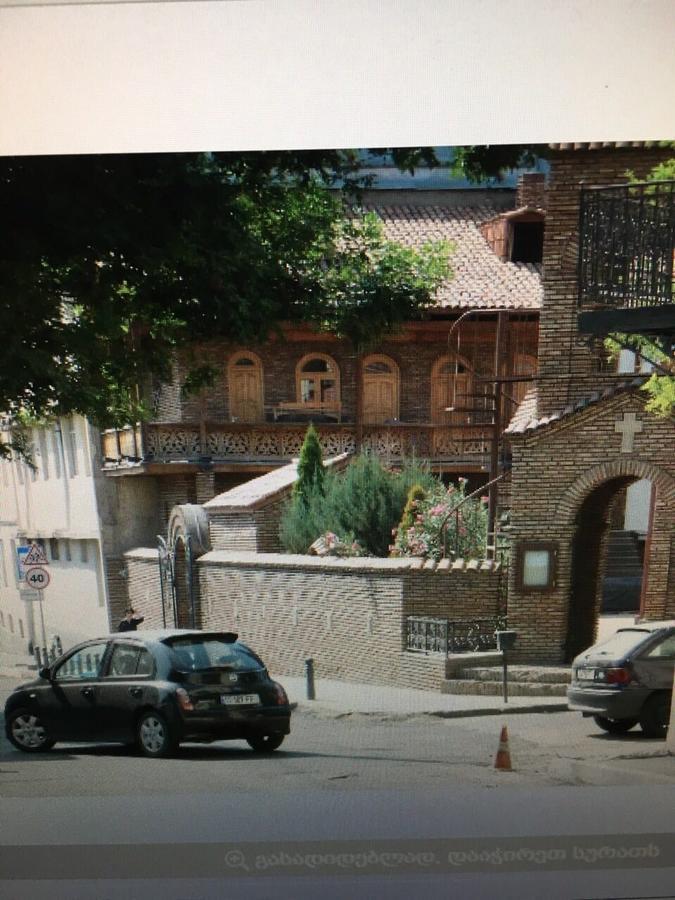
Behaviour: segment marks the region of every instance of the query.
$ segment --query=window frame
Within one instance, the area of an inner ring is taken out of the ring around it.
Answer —
[[[558,542],[552,541],[543,541],[530,540],[519,542],[517,549],[516,566],[516,586],[519,591],[525,593],[549,593],[555,590],[557,581],[557,566],[559,546]],[[545,585],[528,585],[524,583],[525,556],[528,551],[540,552],[545,551],[549,553],[549,564],[548,579]]]
[[[311,352],[302,356],[296,365],[296,399],[298,406],[308,409],[316,409],[339,410],[341,406],[341,377],[340,368],[336,360],[328,354],[320,352]],[[318,383],[318,393],[315,386],[315,393],[320,399],[321,395],[321,380],[332,380],[335,384],[335,400],[326,402],[320,400],[309,402],[302,400],[302,380],[310,380]],[[320,359],[335,368],[334,376],[326,372],[303,372],[303,367],[312,359]]]

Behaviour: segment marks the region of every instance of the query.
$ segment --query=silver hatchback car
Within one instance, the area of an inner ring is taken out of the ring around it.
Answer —
[[[608,639],[589,648],[574,659],[572,666],[572,682],[567,692],[569,708],[593,717],[597,725],[607,732],[616,734],[625,733],[639,723],[642,730],[648,737],[666,737],[669,722],[675,664],[675,621],[647,622],[620,629]]]

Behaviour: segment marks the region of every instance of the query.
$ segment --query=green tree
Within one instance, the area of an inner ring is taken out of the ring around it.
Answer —
[[[397,533],[402,533],[413,527],[416,515],[420,505],[426,496],[426,491],[420,484],[414,484],[409,490],[406,504],[397,529]]]
[[[344,224],[364,179],[358,179],[359,156],[353,151],[313,151],[302,153],[135,155],[75,157],[6,158],[0,161],[0,204],[9,223],[0,246],[0,328],[4,341],[0,372],[0,410],[13,418],[21,410],[29,417],[79,412],[103,426],[121,425],[147,414],[139,388],[150,375],[168,379],[173,349],[222,335],[240,342],[264,340],[280,322],[315,322],[321,327],[341,326],[342,312],[323,313],[346,292],[347,252],[335,244],[359,226]],[[399,256],[366,226],[366,249],[378,263],[370,269],[369,301],[359,305],[360,327],[370,314],[377,329],[417,313],[429,300],[413,277],[409,294],[403,283],[415,274],[415,252]],[[398,165],[413,166],[430,155],[422,147],[397,153]],[[207,366],[195,365],[187,383],[196,391],[214,376]],[[428,259],[423,255],[417,271],[421,278]],[[330,272],[337,265],[342,276]]]
[[[321,447],[318,435],[314,427],[311,423],[307,430],[300,454],[297,470],[298,477],[294,487],[294,495],[301,500],[306,508],[309,504],[309,499],[313,492],[317,492],[322,496],[325,472],[323,464]]]

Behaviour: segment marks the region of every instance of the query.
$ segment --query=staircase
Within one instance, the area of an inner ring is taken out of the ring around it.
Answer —
[[[602,613],[634,612],[639,610],[642,575],[642,556],[637,533],[632,531],[614,530],[609,535],[603,589]]]
[[[508,696],[546,696],[565,697],[568,684],[571,680],[571,671],[569,667],[548,666],[531,666],[513,665],[508,667]],[[441,692],[449,694],[501,696],[503,692],[502,673],[502,666],[473,666],[469,663],[466,668],[462,668],[457,671],[457,677],[447,678],[442,682]]]
[[[625,578],[640,577],[642,573],[642,560],[637,533],[632,531],[616,530],[610,532],[609,536],[605,569],[605,576],[612,578],[627,577]]]

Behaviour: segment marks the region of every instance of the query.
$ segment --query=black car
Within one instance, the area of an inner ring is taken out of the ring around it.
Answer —
[[[127,632],[81,643],[58,659],[52,666],[40,670],[39,679],[16,688],[5,704],[6,737],[21,751],[36,752],[47,750],[57,742],[98,741],[134,744],[148,757],[170,756],[181,741],[211,742],[216,740],[245,739],[255,752],[273,751],[279,747],[290,730],[290,704],[282,686],[271,679],[261,659],[233,633],[176,630]]]
[[[598,726],[609,733],[624,733],[639,723],[643,732],[649,737],[662,737],[666,735],[669,722],[675,663],[675,621],[665,622],[647,622],[620,629],[608,639],[588,649],[574,659],[572,666],[572,682],[567,692],[569,708],[593,717]]]

